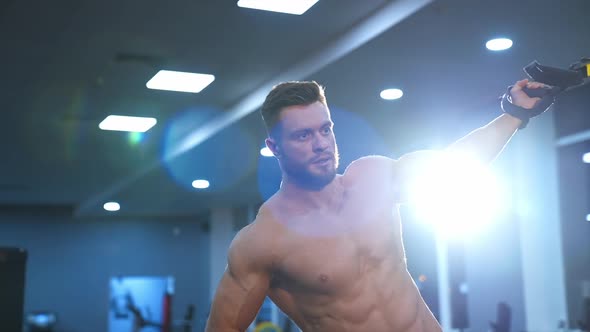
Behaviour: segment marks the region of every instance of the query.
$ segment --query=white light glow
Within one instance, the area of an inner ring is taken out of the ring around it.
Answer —
[[[466,282],[462,282],[459,287],[459,289],[460,293],[464,294],[468,294],[469,290],[468,284]]]
[[[192,186],[197,189],[205,189],[209,187],[210,185],[209,181],[202,179],[197,179],[199,180],[195,180],[192,182]]]
[[[442,154],[433,160],[432,164],[415,176],[416,181],[412,185],[413,192],[411,200],[414,204],[416,215],[424,222],[431,225],[442,236],[448,238],[455,238],[467,235],[472,235],[483,232],[498,214],[498,210],[502,205],[500,201],[500,189],[496,180],[489,168],[466,156]]]
[[[492,51],[500,51],[505,50],[511,48],[513,44],[512,40],[511,40],[507,38],[498,38],[490,40],[486,43],[486,48]]]
[[[165,70],[161,70],[146,83],[146,87],[150,89],[184,92],[194,93],[198,93],[214,81],[215,76],[207,74],[172,71]]]
[[[319,1],[317,0],[239,0],[237,4],[240,7],[247,8],[270,11],[284,13],[289,14],[300,15],[304,13],[316,3]]]
[[[265,157],[272,157],[274,156],[272,152],[268,147],[265,147],[260,150],[260,154]]]
[[[582,158],[584,163],[590,163],[590,151],[589,153],[585,153],[583,156],[583,158]]]
[[[585,220],[590,222],[590,214],[587,214],[586,218],[587,219]]]
[[[99,124],[99,128],[103,130],[121,131],[134,132],[145,132],[154,126],[157,122],[156,118],[138,117],[126,116],[114,115],[110,115]]]
[[[103,207],[106,211],[110,211],[112,212],[119,211],[120,209],[120,204],[116,202],[108,202],[104,204]]]
[[[381,90],[380,97],[386,100],[393,100],[401,98],[403,95],[403,91],[399,89],[393,88],[395,89],[386,89],[382,91]]]

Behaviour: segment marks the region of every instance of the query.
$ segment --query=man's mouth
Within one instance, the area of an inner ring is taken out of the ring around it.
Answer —
[[[314,164],[325,164],[332,160],[332,157],[330,156],[324,156],[326,157],[318,158],[311,162]]]

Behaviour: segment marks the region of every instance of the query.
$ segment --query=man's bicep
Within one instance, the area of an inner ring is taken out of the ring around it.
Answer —
[[[228,265],[219,285],[214,298],[209,319],[207,331],[244,331],[254,319],[266,296],[270,280],[270,275],[265,266],[264,262],[260,262],[256,255],[256,250],[238,236],[232,244],[228,257]]]
[[[268,282],[264,276],[260,275],[248,275],[242,280],[227,269],[222,277],[214,298],[207,327],[207,331],[245,331],[254,319],[265,298],[268,287]]]

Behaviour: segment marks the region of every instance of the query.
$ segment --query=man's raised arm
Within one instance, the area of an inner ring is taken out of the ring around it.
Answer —
[[[500,116],[483,127],[477,129],[457,141],[447,148],[447,151],[457,151],[463,153],[467,153],[478,161],[484,163],[488,163],[494,160],[503,149],[517,130],[524,122],[520,119],[507,113],[505,113]],[[535,97],[530,97],[522,90],[525,88],[532,90],[541,89],[546,85],[536,82],[528,82],[528,80],[521,80],[514,85],[510,92],[512,104],[524,109],[521,111],[532,113],[530,116],[541,114],[532,110],[541,100],[541,98]],[[543,112],[550,104],[542,110]]]
[[[253,231],[253,224],[241,230],[232,242],[228,256],[228,265],[221,280],[215,295],[206,328],[206,332],[230,332],[245,331],[254,319],[266,296],[270,280],[270,269],[271,263],[268,256],[260,246],[261,241],[255,241]]]
[[[522,117],[527,121],[527,111],[531,113],[530,117],[540,114],[544,110],[536,110],[541,102],[540,98],[531,98],[522,90],[525,88],[533,90],[545,87],[543,84],[526,80],[520,80],[510,89],[511,103],[519,109],[520,118],[507,113],[503,114],[486,125],[471,132],[442,151],[419,151],[407,154],[403,156],[393,163],[394,173],[394,180],[398,188],[399,195],[398,199],[400,203],[405,203],[411,200],[411,190],[416,178],[425,173],[436,169],[439,162],[448,156],[459,155],[467,155],[477,161],[485,164],[489,163],[495,159],[523,123]],[[549,104],[542,106],[548,109]]]

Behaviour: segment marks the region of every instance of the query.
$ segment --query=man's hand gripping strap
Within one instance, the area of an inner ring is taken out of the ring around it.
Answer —
[[[541,98],[534,106],[532,109],[527,109],[513,104],[510,92],[513,86],[509,86],[506,93],[503,96],[501,102],[501,107],[503,111],[523,121],[519,128],[520,129],[525,128],[528,123],[530,118],[536,117],[546,111],[555,101],[555,96],[559,91],[561,89],[555,87],[551,88],[531,89],[523,89],[524,92],[531,97],[537,97]]]

